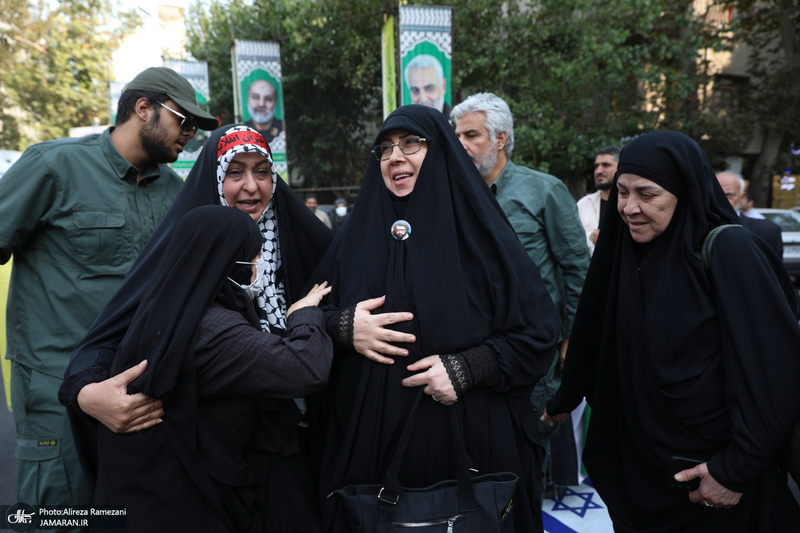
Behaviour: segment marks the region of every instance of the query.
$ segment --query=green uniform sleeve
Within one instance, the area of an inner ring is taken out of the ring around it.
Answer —
[[[37,149],[33,147],[28,149],[12,167],[0,179],[0,263],[5,264],[10,258],[14,250],[23,246],[35,230],[42,222],[55,200],[58,186],[55,174]]]
[[[551,252],[561,271],[566,312],[566,319],[563,329],[564,338],[569,339],[578,303],[590,260],[590,256],[586,241],[586,236],[579,218],[576,203],[563,183],[559,182],[551,188],[545,200],[544,212],[544,226]]]

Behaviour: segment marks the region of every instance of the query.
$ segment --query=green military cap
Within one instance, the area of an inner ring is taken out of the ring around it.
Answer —
[[[195,118],[200,128],[207,131],[215,130],[218,126],[218,120],[198,106],[194,89],[189,82],[173,70],[165,67],[151,67],[141,72],[130,82],[126,85],[123,91],[134,90],[148,91],[165,94],[179,105],[189,114]]]

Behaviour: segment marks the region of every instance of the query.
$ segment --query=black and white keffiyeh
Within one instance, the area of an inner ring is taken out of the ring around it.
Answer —
[[[258,221],[258,226],[265,240],[261,250],[265,282],[263,291],[256,296],[255,302],[263,330],[274,328],[286,330],[286,312],[287,306],[283,279],[276,279],[281,265],[281,257],[279,243],[279,231],[275,209],[275,194],[278,178],[273,165],[272,170],[273,183],[272,198]],[[229,206],[223,194],[223,182],[229,165],[237,153],[257,152],[266,157],[273,164],[271,153],[264,139],[257,131],[245,126],[234,126],[225,132],[218,145],[217,162],[217,172],[218,192],[221,204],[225,206]]]

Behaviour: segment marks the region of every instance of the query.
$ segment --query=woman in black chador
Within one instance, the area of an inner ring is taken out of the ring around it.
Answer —
[[[101,425],[98,429],[98,467],[93,504],[125,507],[128,532],[214,531],[221,532],[314,531],[295,527],[315,514],[312,506],[292,515],[285,507],[298,508],[298,496],[286,479],[286,452],[297,446],[294,427],[301,415],[292,398],[316,392],[327,380],[333,349],[324,328],[323,313],[315,306],[330,289],[320,285],[285,311],[286,333],[278,335],[263,331],[253,300],[268,284],[262,266],[264,237],[255,222],[244,212],[219,206],[203,206],[188,212],[177,225],[109,370],[113,376],[147,358],[148,368],[128,389],[162,400],[166,411],[162,424],[140,432],[118,434]]]
[[[404,486],[421,487],[455,477],[455,460],[449,444],[447,409],[455,409],[462,423],[468,452],[478,473],[509,471],[520,475],[511,515],[518,532],[542,531],[540,508],[542,450],[529,397],[536,381],[546,373],[553,356],[559,328],[557,314],[540,277],[480,174],[441,113],[423,105],[400,107],[387,118],[377,138],[355,206],[346,224],[337,234],[313,279],[330,280],[333,290],[328,299],[328,327],[336,347],[321,484],[324,523],[328,531],[350,531],[336,498],[325,498],[332,491],[352,484],[381,483],[405,420],[420,386],[425,392],[399,478]],[[401,220],[408,229],[399,239],[393,228]]]
[[[587,472],[609,510],[616,532],[784,532],[798,529],[800,511],[787,486],[786,472],[774,460],[800,413],[800,330],[793,288],[779,258],[766,243],[742,227],[725,228],[712,243],[708,266],[701,255],[705,238],[714,227],[739,223],[701,148],[691,139],[677,132],[660,131],[642,135],[623,149],[609,202],[618,208],[603,219],[599,239],[585,283],[566,360],[561,389],[548,404],[545,419],[565,417],[585,396],[593,409],[584,454]],[[699,489],[671,487],[676,471],[680,481],[699,480]],[[673,456],[697,461],[695,467],[679,466]]]
[[[73,353],[58,398],[68,408],[77,450],[88,485],[93,493],[97,474],[96,453],[96,433],[98,421],[116,432],[140,431],[150,426],[162,415],[161,400],[140,393],[128,395],[127,383],[142,372],[145,366],[137,366],[109,380],[109,369],[175,229],[183,216],[195,207],[223,205],[243,211],[255,221],[263,237],[262,257],[258,267],[266,283],[253,296],[255,311],[262,330],[280,336],[286,335],[286,309],[296,301],[331,240],[332,232],[321,223],[274,171],[271,153],[263,137],[254,130],[242,125],[222,126],[211,134],[180,192],[122,284]],[[310,479],[300,454],[283,450],[287,465],[308,494],[304,501],[316,502],[316,481]],[[304,516],[317,517],[319,513],[303,509]],[[299,428],[301,444],[308,444],[302,435],[306,430]]]

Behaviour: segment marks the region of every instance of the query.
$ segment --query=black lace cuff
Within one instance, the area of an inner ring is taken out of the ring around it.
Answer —
[[[465,360],[462,354],[457,353],[455,354],[441,354],[440,358],[452,384],[457,397],[461,398],[463,393],[473,387],[473,380]]]
[[[458,397],[470,389],[478,387],[489,387],[497,385],[500,381],[500,376],[496,353],[488,345],[482,344],[459,353],[453,354],[444,354],[440,357]]]
[[[327,331],[335,345],[342,347],[348,350],[354,350],[353,344],[354,320],[356,305],[334,312],[326,316],[326,323]]]

